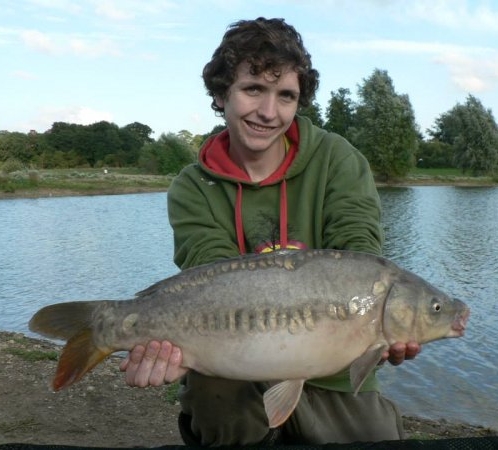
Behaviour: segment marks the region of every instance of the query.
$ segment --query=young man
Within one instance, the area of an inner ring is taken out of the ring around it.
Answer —
[[[341,137],[313,126],[309,120],[296,115],[299,106],[307,106],[312,100],[318,85],[318,75],[298,33],[281,19],[241,21],[231,26],[203,73],[206,88],[213,99],[212,107],[225,118],[227,130],[207,140],[200,151],[198,163],[185,168],[174,181],[168,194],[169,219],[174,230],[175,262],[182,269],[242,254],[286,248],[337,248],[380,254],[382,243],[379,199],[368,164],[363,155]],[[379,394],[375,375],[371,375],[357,396],[353,396],[347,373],[327,378],[308,381],[296,410],[281,428],[269,430],[261,396],[268,386],[264,384],[207,377],[181,367],[181,350],[166,342],[150,342],[147,347],[137,346],[120,366],[126,373],[126,382],[133,386],[161,385],[184,376],[179,394],[182,411],[179,420],[180,430],[186,443],[194,445],[241,445],[279,443],[313,443],[390,440],[402,438],[401,418],[394,405]],[[416,343],[396,343],[384,357],[397,364],[416,355],[420,348]]]

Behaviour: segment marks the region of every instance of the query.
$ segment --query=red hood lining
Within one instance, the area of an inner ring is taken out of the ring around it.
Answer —
[[[203,165],[215,174],[231,179],[235,182],[252,183],[247,173],[230,159],[228,153],[230,142],[228,130],[225,130],[220,133],[210,138],[203,147],[200,154],[200,160]],[[257,184],[263,186],[273,184],[283,179],[288,169],[296,156],[299,139],[299,132],[297,122],[295,119],[285,134],[290,142],[290,147],[287,152],[284,160],[277,170],[264,180]]]

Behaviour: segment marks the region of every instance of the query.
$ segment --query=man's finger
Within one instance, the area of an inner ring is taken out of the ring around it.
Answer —
[[[158,354],[160,350],[160,343],[156,341],[152,341],[147,344],[142,359],[137,368],[135,376],[134,385],[141,387],[145,387],[149,385],[149,379]]]
[[[164,384],[167,371],[168,367],[170,363],[170,357],[172,353],[173,348],[172,344],[166,341],[162,341],[155,362],[153,366],[148,380],[150,385],[155,386],[160,386]]]

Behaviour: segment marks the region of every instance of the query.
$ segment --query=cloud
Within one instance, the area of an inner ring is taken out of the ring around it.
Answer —
[[[149,0],[145,2],[141,0],[92,0],[95,8],[95,13],[99,16],[109,20],[118,22],[134,20],[141,18],[149,21],[150,16],[157,16],[165,12],[180,11],[185,8],[184,2],[161,0]]]
[[[24,30],[18,33],[22,41],[27,47],[35,51],[54,56],[58,56],[66,54],[96,58],[106,56],[120,56],[122,53],[118,46],[110,36],[93,36],[91,35],[83,36],[60,34],[49,35],[36,30]]]
[[[369,53],[374,52],[390,54],[396,53],[404,55],[428,55],[434,63],[444,66],[448,69],[452,83],[465,92],[472,92],[476,93],[490,90],[498,86],[498,49],[489,47],[446,44],[435,42],[381,39],[363,40],[327,40],[321,39],[321,44],[327,52],[350,52]]]
[[[49,54],[54,54],[58,53],[59,49],[57,45],[51,37],[45,33],[35,30],[25,30],[20,32],[20,37],[24,44],[30,48],[34,50]]]
[[[493,8],[491,2],[485,1],[453,0],[418,0],[411,2],[403,3],[403,7],[400,13],[405,17],[410,17],[450,28],[462,30],[472,30],[498,32],[498,10]]]
[[[108,19],[120,21],[133,19],[136,15],[134,13],[122,7],[122,3],[120,4],[121,8],[117,6],[116,2],[109,0],[99,0],[96,4],[95,12],[99,15],[108,18]]]
[[[51,56],[64,56],[69,55],[96,58],[107,56],[115,57],[129,54],[129,49],[135,49],[138,42],[145,42],[148,38],[156,41],[164,39],[181,39],[177,36],[172,34],[171,29],[180,27],[182,22],[172,20],[182,9],[181,4],[166,0],[149,0],[145,2],[138,0],[88,0],[73,8],[71,0],[20,0],[23,7],[23,19],[32,18],[33,28],[0,27],[0,45],[11,44],[12,38],[18,40],[31,50]],[[156,19],[161,19],[158,25]]]
[[[480,32],[498,32],[498,9],[494,0],[354,0],[322,0],[318,2],[305,2],[294,0],[271,0],[275,3],[309,8],[321,12],[324,17],[332,11],[336,13],[354,15],[355,19],[364,18],[375,20],[382,16],[383,22],[393,19],[401,23],[412,23],[416,21],[422,21],[431,24],[461,31],[476,30]]]
[[[448,68],[452,82],[458,87],[466,92],[478,93],[488,91],[494,88],[498,85],[498,51],[488,57],[484,57],[478,54],[451,53],[442,54],[435,58],[436,63],[444,65]]]
[[[68,45],[67,47],[70,52],[75,55],[91,57],[99,57],[108,55],[111,56],[120,56],[121,52],[115,43],[109,38],[103,38],[92,40],[80,38],[72,38],[68,41]]]
[[[111,122],[113,117],[111,113],[106,111],[101,111],[93,109],[88,107],[82,106],[77,106],[63,109],[59,111],[64,117],[64,121],[85,125],[86,125],[100,121],[107,121]]]
[[[113,122],[113,116],[110,112],[102,111],[85,106],[65,106],[67,107],[55,108],[46,107],[39,110],[34,118],[22,126],[23,129],[28,130],[34,129],[40,132],[50,129],[54,122],[62,122],[86,125],[101,121]]]
[[[412,54],[433,54],[435,55],[449,53],[472,53],[470,54],[489,52],[494,52],[494,49],[485,47],[467,46],[440,43],[432,41],[415,41],[411,40],[379,39],[351,40],[332,39],[326,40],[318,36],[317,41],[321,43],[322,47],[327,51],[342,52],[356,51],[363,52],[373,52]]]
[[[37,7],[46,9],[59,10],[64,12],[68,12],[72,14],[76,14],[81,11],[81,7],[75,2],[71,0],[28,0],[27,3]]]

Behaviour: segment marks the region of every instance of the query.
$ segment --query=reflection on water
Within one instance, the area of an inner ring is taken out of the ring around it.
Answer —
[[[384,254],[403,267],[415,272],[446,292],[466,302],[472,310],[466,337],[427,344],[417,358],[396,368],[386,364],[379,372],[384,391],[399,404],[404,413],[432,417],[443,417],[498,428],[498,324],[498,189],[486,188],[416,187],[380,190],[384,211],[383,218],[386,237]],[[137,195],[0,200],[0,329],[27,332],[27,323],[32,314],[44,304],[78,299],[127,298],[156,281],[178,272],[172,261],[172,237],[167,218],[166,194],[142,194]]]

